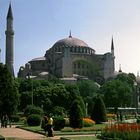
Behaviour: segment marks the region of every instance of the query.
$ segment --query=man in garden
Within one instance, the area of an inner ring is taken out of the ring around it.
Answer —
[[[52,129],[53,123],[53,119],[50,114],[49,116],[48,114],[48,121],[47,125],[48,131],[48,137],[53,137],[54,136],[53,133],[53,127]]]

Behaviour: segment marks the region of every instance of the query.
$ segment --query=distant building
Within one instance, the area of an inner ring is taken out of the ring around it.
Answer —
[[[72,38],[71,32],[68,38],[66,38],[62,39],[56,42],[50,49],[46,51],[45,55],[42,57],[37,58],[33,59],[26,64],[25,63],[25,67],[21,66],[18,73],[18,77],[26,78],[26,76],[30,74],[31,75],[36,77],[37,78],[46,78],[50,74],[62,79],[79,78],[87,78],[92,79],[100,83],[101,82],[110,77],[114,74],[114,61],[115,57],[114,54],[114,50],[113,37],[112,39],[111,48],[111,52],[110,52],[103,54],[95,54],[95,50],[90,47],[83,41],[77,38],[73,37]]]

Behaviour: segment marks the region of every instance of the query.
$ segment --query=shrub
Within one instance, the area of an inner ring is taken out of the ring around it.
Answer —
[[[65,122],[65,126],[68,127],[70,126],[70,123],[69,118],[64,118]]]
[[[53,109],[53,112],[52,113],[56,116],[60,116],[64,115],[65,111],[65,109],[64,108],[59,106],[55,106]]]
[[[43,112],[42,108],[30,105],[28,106],[27,106],[24,112],[24,115],[28,117],[29,115],[34,114],[43,115],[44,112]]]
[[[12,115],[11,118],[10,118],[12,122],[18,122],[20,120],[20,116],[18,115]]]
[[[60,129],[64,128],[65,124],[65,119],[62,117],[55,117],[53,118],[54,122],[53,120],[54,130],[62,130]]]
[[[83,126],[85,127],[89,127],[94,125],[95,123],[96,122],[89,118],[83,118]]]
[[[31,114],[33,115],[29,115],[27,119],[27,124],[30,126],[39,126],[41,121],[41,116],[36,114]]]
[[[140,119],[137,119],[137,123],[140,124]]]

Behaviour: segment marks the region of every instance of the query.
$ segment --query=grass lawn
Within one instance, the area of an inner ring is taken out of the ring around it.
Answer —
[[[95,137],[91,137],[89,136],[87,137],[78,137],[70,138],[70,140],[99,140]]]
[[[84,127],[81,129],[73,129],[69,127],[66,127],[60,131],[54,131],[54,134],[57,135],[62,135],[60,136],[67,135],[82,135],[87,134],[91,135],[89,134],[94,134],[98,133],[98,135],[101,131],[106,125],[107,124],[97,124],[91,127]],[[45,134],[44,130],[40,127],[42,126],[20,126],[20,128],[31,131],[42,134]],[[90,136],[89,139],[90,140]],[[83,140],[82,138],[81,140]]]

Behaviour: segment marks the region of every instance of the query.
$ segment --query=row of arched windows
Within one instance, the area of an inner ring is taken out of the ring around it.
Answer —
[[[88,53],[88,54],[94,54],[95,52],[93,49],[87,47],[83,47],[83,46],[72,46],[72,47],[70,47],[70,52],[74,52],[74,53]],[[68,47],[63,45],[62,46],[55,46],[53,47],[53,51],[55,51],[55,52],[63,52],[65,47]],[[69,46],[68,46],[69,47]]]
[[[73,66],[74,69],[86,69],[84,68],[88,69],[89,67],[87,64],[78,62],[79,63],[74,63]]]

